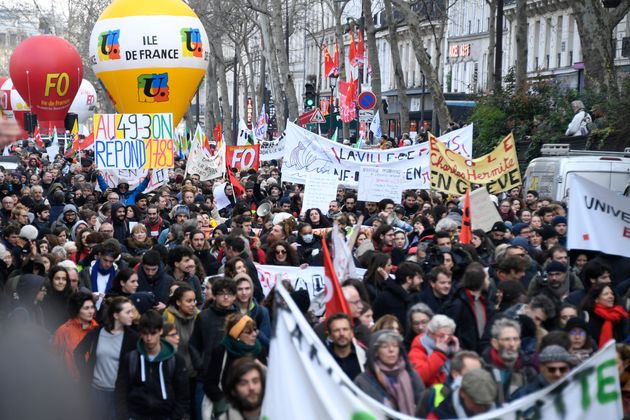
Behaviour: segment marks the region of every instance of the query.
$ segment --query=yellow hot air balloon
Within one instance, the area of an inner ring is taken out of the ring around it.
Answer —
[[[201,21],[190,7],[180,0],[115,0],[102,14],[94,26],[90,40],[90,59],[95,73],[119,113],[173,113],[174,124],[178,124],[187,109],[206,70],[209,60],[209,48],[207,35]]]

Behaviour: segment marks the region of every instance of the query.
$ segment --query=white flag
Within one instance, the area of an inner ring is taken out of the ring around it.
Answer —
[[[249,141],[251,134],[251,132],[245,123],[243,119],[241,119],[240,118],[238,127],[237,146],[245,146],[249,145]]]
[[[265,110],[265,104],[263,104],[259,117],[257,121],[254,133],[255,138],[259,140],[265,139],[266,134],[268,126],[267,125],[267,116]]]
[[[567,248],[572,249],[578,249],[600,251],[610,254],[630,257],[630,198],[618,195],[608,189],[579,176],[570,176],[568,180],[569,184],[569,197],[570,209],[568,221]]]
[[[370,130],[374,135],[375,139],[380,139],[382,135],[382,130],[380,120],[379,112],[375,110],[375,114],[370,125]]]

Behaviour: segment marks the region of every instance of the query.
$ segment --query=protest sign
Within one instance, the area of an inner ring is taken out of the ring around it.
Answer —
[[[336,194],[338,183],[337,177],[325,174],[312,173],[307,177],[305,185],[302,207],[302,211],[305,212],[309,209],[314,208],[318,208],[325,214],[327,213],[330,202],[336,198]]]
[[[496,207],[490,198],[490,196],[485,187],[481,187],[476,189],[470,193],[471,217],[472,230],[479,229],[483,230],[485,232],[489,232],[494,224],[495,223],[502,220]]]
[[[288,121],[286,131],[282,173],[283,181],[299,183],[304,184],[309,173],[333,173],[343,185],[350,188],[357,188],[360,176],[360,167],[382,167],[401,170],[403,175],[399,181],[402,189],[430,189],[429,158],[429,146],[428,142],[402,148],[382,150],[378,149],[357,149],[334,142],[302,128]],[[465,146],[458,148],[460,152],[472,150],[472,138],[465,140]]]
[[[253,139],[251,130],[250,130],[242,119],[240,119],[239,122],[237,140],[237,146],[245,146],[249,144],[250,144],[250,139]]]
[[[509,190],[521,184],[521,178],[514,139],[510,132],[492,152],[477,159],[467,159],[461,155],[447,148],[445,144],[430,134],[429,139],[430,146],[431,188],[436,190],[455,195],[463,195],[471,184],[485,185],[491,194],[495,194]]]
[[[403,176],[403,171],[399,169],[382,168],[374,167],[361,167],[358,188],[358,199],[364,201],[370,201],[377,202],[388,197],[396,202],[400,201],[402,194],[402,186],[400,181]]]
[[[105,170],[101,171],[101,174],[110,188],[116,188],[120,182],[128,182],[130,191],[133,191],[145,178],[148,172],[146,169],[134,169],[130,170],[126,169],[121,169],[119,170]],[[168,170],[164,169],[159,169],[153,171],[149,184],[143,192],[148,193],[153,191],[163,185],[166,185],[169,179]],[[96,183],[96,187],[100,192],[100,187],[98,183]]]
[[[260,161],[264,162],[268,161],[281,159],[283,157],[285,145],[286,143],[284,134],[278,138],[273,140],[268,140],[260,141],[259,146],[260,144]]]
[[[355,385],[339,366],[301,313],[283,285],[279,284],[276,290],[276,302],[277,316],[271,342],[262,414],[268,420],[303,417],[303,412],[314,418],[339,419],[412,419],[376,401]],[[516,420],[526,418],[549,419],[618,419],[623,418],[618,370],[616,364],[615,342],[611,340],[598,352],[559,381],[539,391],[499,408],[473,417],[480,420],[498,419],[503,420]],[[291,372],[291,386],[287,386],[287,372]]]
[[[238,170],[246,170],[252,168],[258,171],[259,167],[259,156],[260,144],[255,145],[239,146],[227,146],[226,151],[226,160],[228,168],[235,168]]]
[[[569,249],[577,249],[599,251],[615,255],[630,257],[630,198],[618,195],[608,189],[579,176],[571,176],[569,186],[569,195],[570,211],[568,217],[567,245]]]
[[[173,116],[170,112],[160,114],[94,114],[94,145],[96,166],[100,169],[149,169],[174,168]]]
[[[53,145],[48,147],[47,146],[46,150],[48,157],[49,161],[53,161],[59,153],[59,146],[56,144]]]
[[[186,173],[199,175],[201,181],[205,181],[223,177],[225,173],[225,147],[222,146],[214,155],[210,156],[206,148],[204,148],[200,142],[193,141],[187,163],[186,168]]]
[[[213,188],[213,195],[216,206],[218,210],[228,207],[231,203],[225,192],[225,187],[229,184],[225,183],[216,183]]]

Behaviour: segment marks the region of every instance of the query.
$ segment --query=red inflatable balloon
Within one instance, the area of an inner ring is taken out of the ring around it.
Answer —
[[[31,111],[36,114],[40,123],[46,125],[50,122],[63,133],[65,117],[77,93],[83,77],[83,65],[79,54],[75,47],[63,38],[47,35],[30,37],[17,46],[11,57],[9,65],[9,73],[15,87],[24,100],[29,104]]]

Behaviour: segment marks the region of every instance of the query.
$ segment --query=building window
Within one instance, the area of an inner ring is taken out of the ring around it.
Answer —
[[[557,53],[556,60],[556,67],[561,67],[561,53]]]
[[[545,58],[545,68],[548,69],[550,68],[550,56],[548,53]]]
[[[571,67],[574,63],[573,58],[573,51],[569,51],[569,61],[568,63]]]

